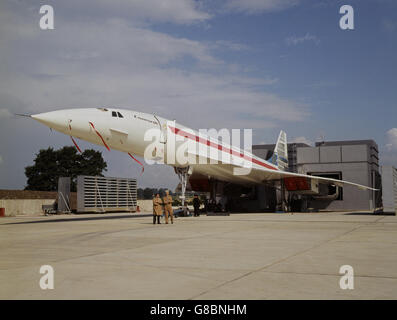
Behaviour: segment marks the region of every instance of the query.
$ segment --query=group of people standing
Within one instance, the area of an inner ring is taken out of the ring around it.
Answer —
[[[167,189],[165,192],[165,196],[161,198],[159,193],[156,193],[153,199],[153,224],[160,224],[160,219],[164,211],[165,217],[165,223],[168,224],[170,215],[172,225],[174,221],[174,215],[172,205],[173,201],[172,196],[169,195],[169,191]],[[194,216],[200,216],[200,209],[201,202],[197,194],[193,197]]]
[[[166,190],[165,195],[162,199],[159,193],[157,193],[153,199],[153,224],[157,223],[160,224],[160,218],[162,215],[164,209],[165,219],[165,223],[168,224],[169,216],[171,217],[171,222],[173,225],[174,216],[172,206],[173,199],[172,198],[169,194],[169,190]]]

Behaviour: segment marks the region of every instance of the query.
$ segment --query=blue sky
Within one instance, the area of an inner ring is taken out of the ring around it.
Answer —
[[[278,79],[275,84],[265,89],[283,97],[307,104],[311,115],[303,124],[290,127],[289,133],[306,136],[313,141],[322,131],[327,139],[349,139],[374,138],[381,144],[384,139],[385,128],[392,128],[396,125],[397,113],[396,75],[397,67],[396,51],[397,47],[397,19],[396,4],[391,1],[349,1],[355,11],[355,31],[342,31],[338,25],[340,17],[339,9],[346,1],[302,1],[301,5],[297,5],[281,11],[265,11],[254,14],[237,12],[221,14],[212,20],[208,29],[194,27],[181,30],[172,26],[163,28],[172,34],[204,41],[215,41],[220,38],[244,46],[241,50],[227,52],[220,50],[215,55],[231,64],[241,65],[251,77]],[[288,39],[296,39],[295,43],[291,43]]]
[[[286,129],[290,141],[305,141],[313,143],[322,136],[329,140],[374,139],[379,145],[382,163],[397,165],[397,60],[397,2],[390,0],[356,0],[348,1],[280,0],[212,1],[174,0],[159,2],[155,0],[135,1],[47,1],[55,10],[55,30],[43,31],[38,28],[40,1],[6,1],[0,4],[0,170],[0,188],[23,188],[25,184],[24,167],[32,163],[35,154],[41,147],[71,145],[70,139],[57,133],[49,134],[48,129],[24,119],[17,119],[11,115],[17,112],[33,113],[63,108],[114,105],[146,112],[154,112],[194,128],[252,128],[254,132],[253,143],[273,143],[280,129]],[[158,166],[146,169],[144,176],[139,176],[140,168],[130,161],[129,157],[117,152],[107,153],[102,147],[94,147],[103,152],[109,168],[108,176],[138,176],[139,185],[174,187],[177,181],[171,169]],[[339,29],[339,7],[348,3],[354,8],[355,30]],[[85,148],[93,146],[82,143]]]

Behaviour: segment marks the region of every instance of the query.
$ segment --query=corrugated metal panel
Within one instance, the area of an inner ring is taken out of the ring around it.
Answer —
[[[78,212],[95,212],[118,211],[136,211],[137,205],[137,184],[136,179],[131,179],[115,178],[92,176],[78,176],[77,181],[77,208]]]

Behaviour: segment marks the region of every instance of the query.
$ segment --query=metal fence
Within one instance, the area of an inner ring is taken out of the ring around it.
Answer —
[[[136,179],[113,178],[94,176],[77,176],[77,212],[96,212],[119,211],[136,211],[137,207],[137,184]]]

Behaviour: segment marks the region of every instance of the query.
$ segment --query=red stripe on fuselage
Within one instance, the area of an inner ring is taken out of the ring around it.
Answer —
[[[110,150],[110,149],[108,145],[106,143],[104,139],[100,133],[98,132],[100,131],[97,131],[93,123],[91,122],[89,122],[90,126],[91,126],[102,141],[104,145],[107,149],[109,152]]]
[[[211,141],[187,132],[181,129],[169,126],[172,132],[179,135],[190,139],[200,143],[219,150],[244,159],[256,164],[267,168],[273,170],[278,170],[278,169],[268,164],[238,152]]]

